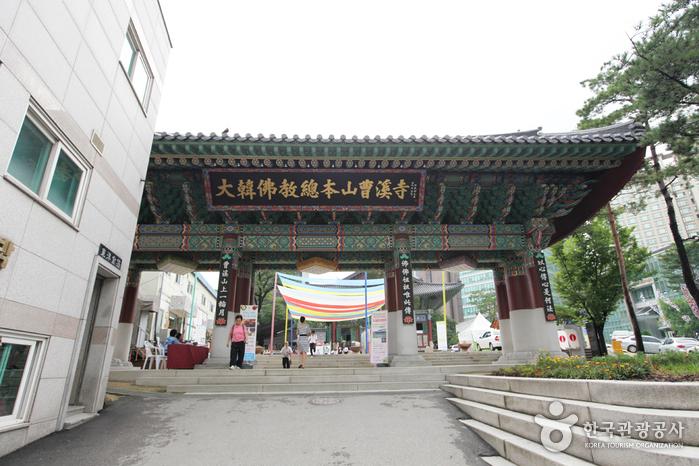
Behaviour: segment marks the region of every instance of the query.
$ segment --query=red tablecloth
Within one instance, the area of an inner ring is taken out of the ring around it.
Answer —
[[[193,369],[195,364],[202,364],[208,357],[209,349],[205,346],[198,346],[182,344],[174,344],[168,345],[167,364],[167,369]]]

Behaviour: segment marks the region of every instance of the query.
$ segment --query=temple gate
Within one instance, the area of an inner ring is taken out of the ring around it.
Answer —
[[[155,135],[133,247],[125,296],[133,296],[141,270],[220,271],[218,311],[211,352],[213,358],[227,358],[226,336],[233,320],[231,314],[242,304],[252,304],[253,271],[261,268],[296,273],[296,264],[314,258],[335,262],[339,271],[380,270],[385,273],[391,365],[426,364],[417,351],[411,277],[413,270],[462,270],[484,268],[494,269],[504,359],[530,362],[541,348],[559,348],[552,304],[542,293],[534,254],[565,237],[604,206],[624,186],[643,161],[644,148],[637,146],[643,129],[631,122],[599,129],[556,134],[534,131],[475,137],[319,138],[304,137],[161,133]],[[133,299],[124,299],[119,337],[133,326]],[[129,350],[117,345],[116,357]]]

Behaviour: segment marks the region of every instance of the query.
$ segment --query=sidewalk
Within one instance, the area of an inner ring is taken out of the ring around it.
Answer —
[[[192,465],[208,464],[285,465],[487,465],[478,455],[497,456],[497,452],[457,420],[465,414],[445,400],[448,394],[441,392],[410,394],[388,394],[246,397],[214,396],[125,396],[104,409],[98,418],[71,430],[52,434],[0,459],[0,464],[23,465],[158,465],[169,464]],[[313,404],[331,401],[335,404]]]

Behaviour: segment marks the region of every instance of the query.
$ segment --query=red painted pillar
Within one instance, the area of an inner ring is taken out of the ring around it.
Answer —
[[[535,308],[533,294],[531,284],[529,277],[526,275],[506,276],[505,280],[507,289],[507,295],[510,313],[522,309],[531,309]]]
[[[396,302],[395,304],[396,296],[394,291],[395,283],[395,276],[385,276],[385,300],[386,298],[385,306],[386,310],[390,312],[394,311],[396,307]]]
[[[428,340],[431,345],[434,340],[433,341],[432,323],[431,316],[429,313],[427,316]]]
[[[533,297],[533,308],[543,308],[544,306],[543,296],[541,292],[541,284],[538,270],[536,266],[527,269],[527,275],[529,279]]]
[[[139,288],[138,285],[134,286],[128,285],[125,287],[119,323],[133,324],[135,319],[135,313],[138,297],[138,292]]]
[[[237,291],[237,269],[231,269],[227,285],[228,287],[228,300],[227,304],[228,312],[228,321],[234,320],[234,316],[230,314],[237,312],[235,307],[236,303]]]

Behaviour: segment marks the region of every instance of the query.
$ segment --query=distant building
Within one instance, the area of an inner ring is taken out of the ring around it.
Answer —
[[[633,234],[640,246],[646,246],[652,251],[675,243],[670,230],[666,204],[657,188],[654,184],[649,190],[643,192],[632,187],[627,187],[610,203],[614,207],[619,207],[630,202],[638,202],[641,198],[645,198],[646,206],[642,211],[636,213],[628,212],[618,215],[617,221],[619,225],[635,229]],[[684,239],[699,235],[699,207],[696,202],[699,197],[699,184],[695,178],[691,177],[687,179],[678,178],[670,185],[679,231]],[[674,154],[663,154],[661,158],[662,164],[666,166],[674,163]]]
[[[134,331],[131,343],[132,347],[143,347],[144,340],[164,342],[172,328],[183,334],[184,340],[192,340],[203,345],[210,339],[213,329],[216,299],[216,292],[201,274],[195,272],[185,275],[163,272],[142,272],[139,290],[138,303],[139,313],[134,322]]]
[[[119,317],[159,104],[171,44],[158,0],[94,2],[17,0],[0,4],[0,13],[0,279],[0,456],[65,427],[82,412],[95,416],[103,406],[111,360],[119,333]]]
[[[471,303],[470,298],[471,294],[478,291],[494,290],[495,287],[493,271],[486,269],[476,269],[478,270],[460,272],[458,277],[465,286],[461,289],[462,309],[462,318],[458,321],[468,320],[473,318],[477,315],[478,311],[477,307]]]

